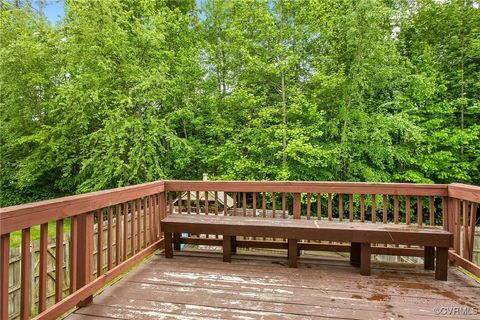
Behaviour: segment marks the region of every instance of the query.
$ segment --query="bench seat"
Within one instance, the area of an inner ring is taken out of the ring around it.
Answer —
[[[172,236],[175,244],[175,249],[179,250],[180,233],[203,234],[215,234],[223,236],[223,247],[224,261],[230,261],[231,252],[236,250],[236,236],[283,238],[288,240],[288,258],[290,267],[296,267],[297,263],[298,240],[314,240],[344,242],[351,243],[350,252],[350,260],[353,265],[359,265],[361,275],[370,275],[371,243],[424,246],[425,269],[435,269],[435,279],[447,280],[448,262],[448,248],[453,245],[453,235],[449,232],[435,227],[423,226],[363,223],[357,222],[344,222],[295,219],[256,218],[239,216],[190,215],[186,214],[173,214],[168,216],[161,221],[161,227],[165,235],[165,256],[170,259],[173,255],[172,248]]]

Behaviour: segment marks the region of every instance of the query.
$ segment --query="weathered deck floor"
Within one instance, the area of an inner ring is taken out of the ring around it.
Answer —
[[[422,267],[405,264],[373,264],[371,277],[361,277],[357,268],[351,267],[347,261],[330,258],[301,258],[298,269],[288,269],[286,258],[274,257],[263,257],[241,254],[233,257],[232,263],[222,263],[220,254],[208,254],[196,252],[175,253],[174,259],[166,259],[160,255],[155,255],[115,284],[94,298],[93,304],[78,310],[67,319],[191,319],[318,319],[322,318],[337,319],[437,319],[442,316],[435,313],[436,308],[478,308],[480,297],[480,285],[455,268],[450,268],[448,282],[435,281],[433,273],[424,271]],[[461,315],[444,314],[444,318],[478,319],[479,315]]]

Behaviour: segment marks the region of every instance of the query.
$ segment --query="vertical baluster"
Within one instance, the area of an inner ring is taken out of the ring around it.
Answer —
[[[59,302],[63,297],[63,269],[64,249],[63,245],[64,231],[64,222],[62,218],[56,222],[56,248],[55,271],[55,302]]]
[[[406,204],[406,224],[409,225],[411,224],[411,209],[410,196],[407,195],[405,198]]]
[[[137,219],[136,224],[137,222],[137,248],[136,252],[139,252],[141,249],[141,229],[142,231],[141,222],[141,214],[142,210],[141,205],[141,200],[139,199],[137,199],[137,205],[136,209],[137,213],[136,215]]]
[[[131,247],[130,252],[131,256],[135,255],[135,214],[136,216],[135,209],[135,205],[136,201],[134,200],[132,200],[130,206],[130,224],[131,229],[130,240],[130,245]]]
[[[10,246],[10,234],[8,233],[0,236],[0,288],[1,292],[0,297],[0,319],[8,319],[9,309],[9,268]]]
[[[286,196],[284,192],[282,194],[282,218],[286,218]]]
[[[468,216],[468,206],[469,202],[465,200],[464,199],[462,208],[463,216],[463,244],[462,257],[468,259],[469,245],[468,241],[469,237],[468,232],[469,231],[468,224],[469,221]]]
[[[76,291],[77,287],[77,273],[73,270],[77,270],[78,250],[78,225],[77,221],[79,216],[72,216],[70,219],[70,239],[71,243],[70,250],[70,285],[69,292],[72,293]]]
[[[178,203],[178,212],[179,214],[182,213],[183,209],[183,203],[182,205],[183,200],[182,199],[183,195],[181,191],[178,194],[177,205]]]
[[[320,220],[321,220],[322,216],[322,206],[321,197],[322,199],[321,193],[317,193],[317,219]]]
[[[352,222],[353,222],[354,214],[354,209],[353,194],[349,194],[349,221]]]
[[[209,211],[209,202],[208,204],[209,193],[207,190],[205,193],[205,214],[208,215]]]
[[[364,194],[360,194],[360,214],[361,222],[365,222],[365,203]]]
[[[149,226],[148,231],[148,245],[152,244],[155,240],[154,236],[155,234],[154,230],[155,226],[154,217],[154,199],[155,195],[150,195],[148,198],[148,209],[147,207],[148,213],[148,222]]]
[[[274,191],[272,194],[272,217],[275,218],[276,216],[276,194]]]
[[[371,200],[372,204],[371,205],[372,223],[376,223],[376,195],[374,194],[371,195]]]
[[[215,191],[214,194],[214,211],[215,215],[218,215],[218,191]]]
[[[77,220],[78,240],[78,247],[77,251],[78,255],[78,260],[77,269],[71,272],[77,272],[77,285],[79,289],[87,285],[92,281],[93,275],[93,265],[94,263],[93,258],[94,228],[94,212],[88,212],[78,216]],[[87,305],[93,300],[93,295],[88,296],[77,304],[80,307]]]
[[[115,243],[115,264],[117,267],[120,263],[120,258],[121,246],[120,242],[121,224],[121,204],[117,204],[116,207],[115,232],[116,230]]]
[[[46,304],[47,282],[47,262],[48,240],[48,223],[43,223],[40,228],[40,244],[39,267],[39,293],[38,312],[40,313],[46,309]]]
[[[128,202],[125,202],[123,205],[123,219],[124,217],[123,229],[124,233],[123,234],[123,261],[125,261],[127,260],[128,250],[128,225],[129,227],[128,218],[128,213],[129,215],[128,206]]]
[[[343,194],[339,194],[339,221],[343,221],[343,212],[344,214],[343,205]]]
[[[310,220],[311,214],[311,194],[309,193],[308,192],[306,196],[307,198],[307,220]]]
[[[294,196],[293,211],[293,218],[296,219],[301,219],[301,193],[294,193],[293,196]]]
[[[433,226],[435,225],[435,213],[434,198],[435,197],[431,196],[429,198],[429,211],[430,225]]]
[[[173,214],[173,191],[169,191],[168,193],[169,199],[169,214]]]
[[[113,246],[113,207],[109,205],[108,209],[107,224],[107,270],[111,270],[112,266],[112,260],[113,252],[112,254]]]
[[[399,223],[399,202],[398,195],[394,195],[394,223],[397,224]]]
[[[262,215],[265,219],[266,215],[266,193],[264,192],[262,192]]]
[[[191,214],[191,196],[190,191],[187,191],[187,213],[190,214]]]
[[[143,248],[146,248],[147,246],[147,197],[144,197],[143,200]]]
[[[256,217],[256,196],[257,196],[256,192],[253,192],[252,195],[252,209],[253,217]]]
[[[152,227],[153,225],[152,232],[152,238],[151,243],[155,242],[158,238],[157,218],[157,194],[155,194],[151,196],[151,200],[152,220]]]
[[[473,252],[475,241],[474,243],[475,229],[476,219],[477,207],[477,203],[473,202],[472,204],[471,202],[470,222],[469,223],[470,227],[469,236],[470,236],[469,241],[470,246],[469,244],[468,260],[472,262],[473,256]]]
[[[223,194],[224,195],[223,200],[223,204],[224,214],[225,216],[228,215],[228,197],[227,192],[224,191]]]
[[[102,274],[103,270],[103,209],[99,209],[97,215],[98,215],[97,228],[97,241],[98,239],[97,246],[97,277],[98,277]]]
[[[196,214],[199,214],[200,212],[200,192],[198,191],[196,191],[196,199],[195,203],[196,207]]]
[[[442,221],[443,229],[445,230],[449,230],[448,225],[448,197],[444,196],[443,198],[442,196]]]
[[[423,223],[423,211],[422,196],[418,195],[420,196],[417,196],[417,222],[420,227]]]
[[[233,215],[236,216],[237,214],[237,194],[235,191],[233,194]]]
[[[242,199],[243,212],[243,216],[246,216],[247,209],[246,204],[246,192],[243,192]]]
[[[383,217],[382,221],[385,225],[388,221],[388,208],[387,199],[387,195],[383,195],[382,197],[383,211]]]
[[[331,221],[332,219],[333,214],[332,211],[332,194],[330,193],[328,193],[328,220]]]
[[[460,250],[461,236],[461,223],[460,225],[461,204],[460,200],[454,200],[456,201],[455,210],[455,226],[454,245],[454,249],[456,253],[460,255],[461,254]]]
[[[22,230],[21,258],[21,286],[20,309],[20,319],[28,319],[30,315],[30,298],[31,282],[31,278],[30,271],[31,273],[30,238],[30,228],[26,228]]]

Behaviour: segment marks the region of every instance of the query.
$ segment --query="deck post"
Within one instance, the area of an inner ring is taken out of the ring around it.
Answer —
[[[232,253],[237,253],[237,241],[236,236],[231,236],[231,249]]]
[[[352,242],[350,248],[350,264],[355,266],[359,266],[360,264],[360,257],[361,247],[361,243]]]
[[[181,248],[180,243],[180,233],[173,233],[173,246],[175,251],[180,251]]]
[[[369,243],[361,243],[360,258],[360,274],[366,276],[372,275],[371,274],[371,265],[370,267],[371,259],[371,244]]]
[[[288,239],[288,257],[289,267],[292,268],[297,268],[297,252],[298,248],[297,243],[297,239]]]
[[[424,249],[424,269],[427,270],[435,270],[435,247],[427,246],[425,246]]]
[[[164,232],[164,248],[165,258],[171,258],[173,257],[172,244],[172,233],[168,232]]]
[[[436,258],[435,275],[435,279],[438,280],[442,280],[446,281],[447,280],[448,268],[448,247],[437,247],[436,250]]]
[[[232,237],[227,235],[223,235],[223,262],[231,262],[231,253],[232,241]]]
[[[76,228],[78,240],[77,243],[77,270],[72,270],[71,272],[77,272],[77,290],[88,284],[92,281],[93,271],[93,243],[94,215],[92,211],[78,216]],[[78,307],[83,307],[91,303],[94,297],[91,295],[77,304]]]

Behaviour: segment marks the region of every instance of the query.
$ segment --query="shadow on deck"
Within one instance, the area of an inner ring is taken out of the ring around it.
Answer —
[[[184,251],[175,254],[173,259],[165,259],[161,254],[154,255],[119,281],[95,297],[92,304],[78,310],[66,318],[71,320],[100,318],[121,319],[314,319],[320,318],[339,319],[435,319],[441,317],[450,318],[479,319],[480,284],[453,267],[449,269],[448,281],[435,281],[433,271],[424,271],[422,265],[373,263],[371,277],[360,276],[358,269],[349,265],[348,261],[330,257],[301,257],[298,269],[288,269],[286,258],[278,256],[260,256],[242,253],[234,256],[231,263],[221,263],[221,254]]]

